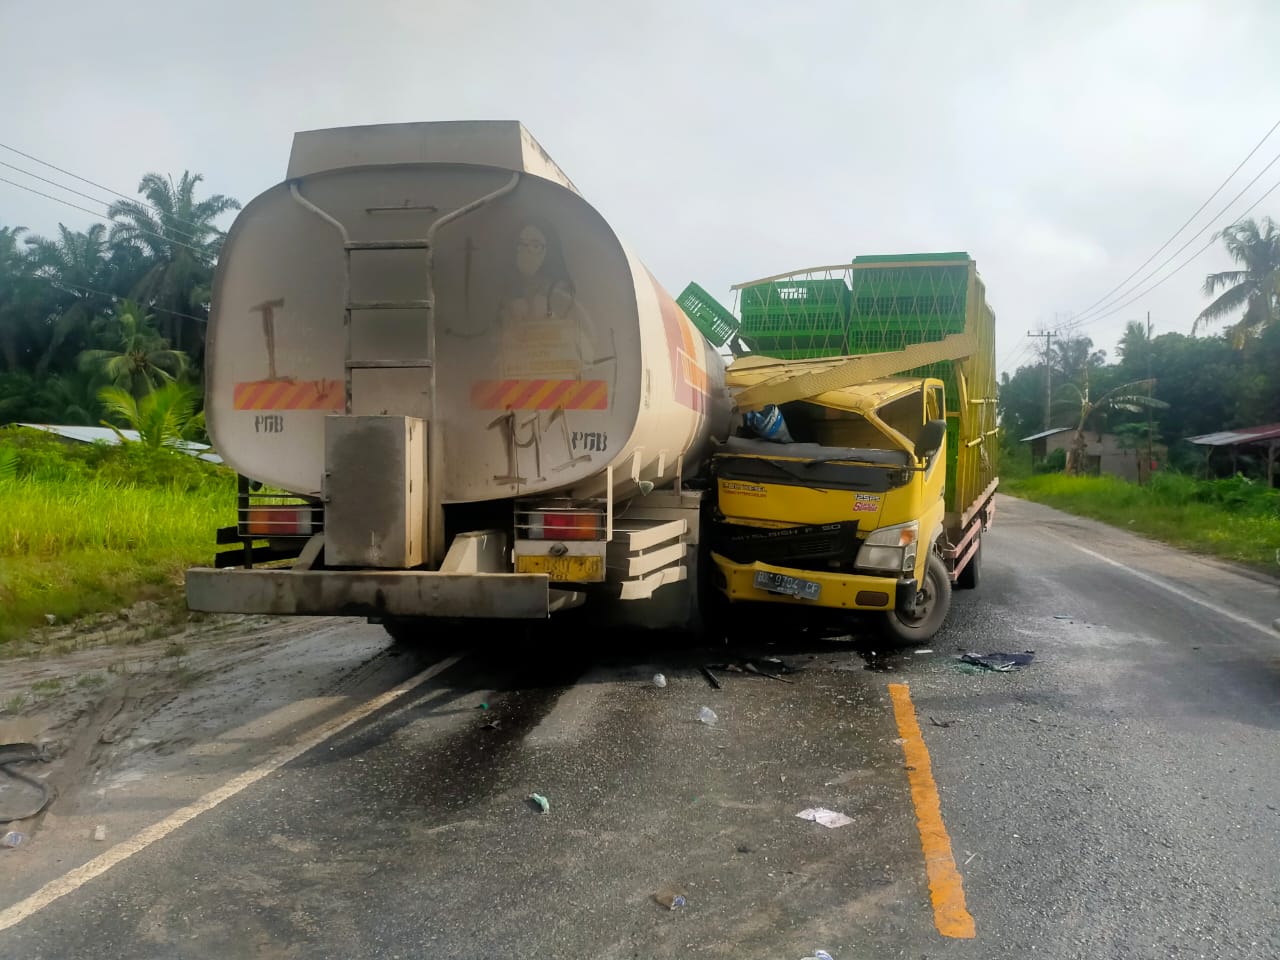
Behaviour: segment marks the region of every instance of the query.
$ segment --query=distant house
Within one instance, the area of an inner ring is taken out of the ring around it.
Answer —
[[[1139,452],[1121,447],[1115,434],[1085,431],[1086,447],[1081,472],[1094,475],[1107,474],[1133,482],[1145,482],[1152,468],[1166,456],[1166,448],[1156,444],[1152,449],[1154,460],[1148,463],[1145,449]],[[1043,460],[1056,450],[1068,451],[1075,435],[1075,427],[1058,427],[1025,437],[1020,442],[1031,443],[1033,460]]]
[[[111,445],[119,444],[120,440],[115,431],[109,428],[77,425],[55,425],[28,423],[19,423],[14,425],[43,431],[53,434],[66,441],[88,443],[101,442]],[[208,445],[186,441],[180,441],[172,448],[211,463],[220,464],[224,461]],[[141,435],[135,430],[120,429],[120,433],[128,440],[137,442],[141,440]]]

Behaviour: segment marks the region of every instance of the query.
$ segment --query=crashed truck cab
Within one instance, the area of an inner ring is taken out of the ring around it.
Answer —
[[[929,557],[943,533],[946,448],[944,384],[935,378],[884,378],[818,395],[809,400],[785,404],[778,412],[790,442],[732,437],[712,461],[716,501],[710,548],[726,594],[733,601],[765,600],[828,609],[915,612]]]
[[[700,469],[714,436],[728,435],[730,411],[722,360],[662,287],[520,123],[463,122],[385,125],[306,132],[296,135],[286,180],[248,203],[228,234],[215,279],[207,348],[207,424],[214,446],[241,477],[238,523],[218,533],[228,547],[213,567],[187,571],[188,605],[203,611],[357,615],[375,618],[543,618],[598,594],[614,600],[664,599],[670,611],[644,613],[646,621],[680,623],[692,616],[702,494],[682,482]]]

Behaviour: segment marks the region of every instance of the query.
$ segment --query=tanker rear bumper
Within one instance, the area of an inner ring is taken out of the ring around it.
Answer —
[[[445,573],[432,571],[245,569],[194,568],[186,572],[186,593],[189,610],[213,613],[386,617],[545,619],[554,610],[567,605],[569,591],[552,590],[547,574],[477,573]]]

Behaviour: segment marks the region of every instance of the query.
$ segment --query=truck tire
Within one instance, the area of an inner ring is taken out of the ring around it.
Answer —
[[[949,574],[943,561],[935,554],[931,553],[926,564],[925,576],[917,602],[916,616],[909,618],[895,610],[886,613],[884,623],[889,637],[903,645],[925,643],[931,640],[941,628],[949,611],[951,600],[951,586]]]
[[[955,582],[955,588],[969,590],[975,589],[980,585],[982,552],[981,533],[976,533],[977,545],[969,561],[961,571]]]

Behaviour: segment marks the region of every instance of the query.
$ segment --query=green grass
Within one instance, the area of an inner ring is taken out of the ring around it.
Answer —
[[[16,479],[0,479],[0,646],[44,624],[49,613],[61,624],[89,614],[115,610],[143,599],[179,602],[184,570],[193,565],[211,563],[217,528],[234,518],[234,476],[181,454],[120,448],[69,447],[26,435],[32,431],[0,430],[0,450],[18,450],[19,465]]]
[[[1175,545],[1273,573],[1277,572],[1277,551],[1280,547],[1280,493],[1240,477],[1213,481],[1199,481],[1181,474],[1157,473],[1148,486],[1140,486],[1112,477],[1071,477],[1060,474],[1043,474],[1002,482],[1003,491]]]

